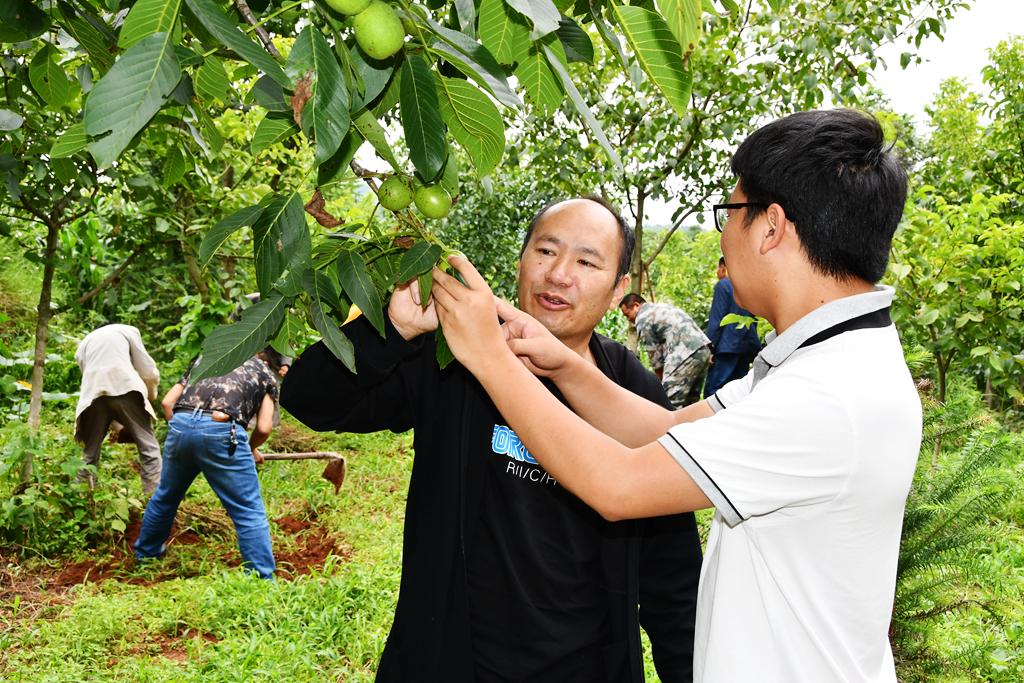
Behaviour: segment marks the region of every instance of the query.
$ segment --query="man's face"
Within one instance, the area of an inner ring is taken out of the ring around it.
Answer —
[[[560,203],[550,208],[538,222],[523,253],[518,270],[518,289],[519,307],[539,321],[557,337],[568,345],[586,340],[605,313],[621,299],[627,278],[615,279],[623,243],[616,220],[603,206],[589,200],[577,199]]]
[[[624,305],[620,306],[620,310],[630,323],[634,323],[638,312],[640,307],[639,303],[632,305]]]
[[[757,237],[760,233],[755,229],[753,224],[747,226],[747,208],[730,210],[728,219],[723,227],[720,239],[720,244],[734,292],[734,298],[737,304],[746,309],[756,313],[757,293],[763,288],[759,268],[760,264],[755,257],[757,253]],[[738,182],[728,199],[728,203],[742,203],[748,201]]]

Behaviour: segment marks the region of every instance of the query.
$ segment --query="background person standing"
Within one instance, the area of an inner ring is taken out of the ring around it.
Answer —
[[[694,403],[700,399],[700,391],[710,357],[710,341],[688,314],[673,305],[648,303],[639,294],[631,293],[622,298],[619,308],[629,321],[635,324],[639,339],[646,349],[652,369],[661,381],[672,405],[677,408]]]
[[[264,578],[271,578],[275,569],[268,524],[255,465],[261,458],[256,450],[271,434],[277,383],[265,354],[261,352],[226,375],[189,382],[190,374],[199,362],[198,358],[162,401],[169,425],[164,447],[164,469],[159,486],[146,505],[139,536],[134,546],[137,559],[143,560],[162,556],[178,507],[195,478],[202,473],[232,519],[244,565]],[[251,441],[245,429],[255,414],[256,424]]]
[[[139,330],[131,325],[109,324],[87,334],[76,350],[75,359],[82,372],[80,395],[76,410],[75,439],[84,444],[83,459],[86,465],[98,467],[102,443],[113,421],[122,425],[119,440],[129,439],[138,447],[142,485],[146,494],[151,494],[159,482],[161,471],[160,448],[153,431],[153,420],[157,417],[149,401],[156,400],[160,375],[155,363],[144,347]],[[83,468],[78,478],[95,486],[95,474]]]
[[[718,281],[715,285],[708,323],[705,333],[712,345],[712,360],[708,371],[703,393],[705,397],[713,395],[717,390],[732,380],[745,376],[751,364],[762,347],[754,324],[741,328],[734,324],[720,325],[723,318],[730,314],[734,314],[753,318],[753,314],[739,306],[735,301],[732,283],[729,279],[724,257],[720,257],[717,270]]]

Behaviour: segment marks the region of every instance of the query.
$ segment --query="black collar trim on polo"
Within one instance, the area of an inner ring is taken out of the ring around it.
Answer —
[[[882,328],[890,326],[892,322],[890,314],[890,308],[887,307],[846,320],[813,335],[800,344],[797,348],[804,348],[821,342],[846,332],[861,329]]]

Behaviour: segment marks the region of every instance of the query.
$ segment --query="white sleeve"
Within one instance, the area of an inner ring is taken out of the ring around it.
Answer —
[[[731,381],[721,387],[713,394],[706,399],[713,412],[717,412],[737,403],[750,393],[753,375],[751,370],[743,377]]]
[[[839,397],[819,383],[796,376],[778,376],[762,381],[757,388],[736,403],[708,418],[674,426],[659,441],[692,478],[731,526],[751,517],[765,514],[785,507],[814,504],[830,500],[841,491],[851,469],[854,438],[851,421]],[[729,389],[746,378],[731,382],[725,389]]]
[[[128,339],[132,364],[143,380],[149,390],[149,398],[155,400],[157,396],[160,376],[159,371],[155,363],[144,347],[140,333],[137,328],[129,327],[129,331],[126,335]]]

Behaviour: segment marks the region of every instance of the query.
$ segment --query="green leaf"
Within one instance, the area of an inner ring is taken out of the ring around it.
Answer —
[[[380,157],[389,163],[395,172],[401,172],[402,168],[395,156],[386,137],[386,133],[374,115],[368,111],[364,111],[354,119],[354,126],[363,139],[369,142]]]
[[[306,274],[304,281],[305,288],[310,298],[310,305],[309,309],[313,324],[322,337],[325,345],[351,372],[356,373],[356,368],[353,345],[340,329],[338,324],[329,312],[334,306],[331,302],[338,300],[332,281],[327,275],[318,271],[312,270]]]
[[[437,262],[441,252],[441,246],[422,241],[417,242],[403,254],[395,281],[399,283],[404,283],[431,270]]]
[[[590,129],[593,136],[603,148],[615,167],[616,172],[621,173],[623,169],[621,159],[609,141],[600,124],[587,105],[582,96],[576,88],[567,70],[551,47],[543,44],[542,48],[548,59],[548,63],[559,77],[565,90],[579,115]]]
[[[208,146],[207,153],[211,158],[219,154],[224,144],[224,140],[215,123],[203,108],[197,107],[189,107],[193,112],[202,131],[202,138]]]
[[[318,166],[332,157],[339,147],[350,126],[349,97],[344,78],[334,53],[318,29],[308,25],[296,39],[286,65],[286,73],[298,83],[306,78],[312,94],[302,109],[301,119],[303,130],[315,139],[315,161]]]
[[[477,177],[488,176],[500,162],[505,146],[505,130],[500,111],[486,95],[466,80],[446,78],[437,75],[440,112],[452,136],[464,148],[477,171]]]
[[[299,129],[291,118],[283,118],[272,117],[268,114],[261,120],[253,134],[250,146],[252,155],[258,155],[268,148],[298,133]]]
[[[784,0],[767,0],[769,6],[774,13],[779,13],[782,7]]]
[[[263,212],[265,207],[261,205],[254,205],[239,210],[231,214],[220,221],[203,237],[199,251],[199,261],[204,268],[213,256],[228,238],[232,234],[242,227],[253,225]]]
[[[87,143],[87,138],[85,132],[84,123],[76,123],[69,127],[55,142],[49,153],[50,159],[68,158],[86,147]]]
[[[253,42],[241,32],[234,21],[228,18],[212,0],[186,0],[188,7],[203,26],[218,40],[245,60],[265,73],[284,88],[291,88],[291,83],[281,67],[264,49]]]
[[[564,94],[558,77],[552,70],[542,50],[538,49],[532,49],[527,57],[521,61],[515,71],[516,77],[525,89],[528,99],[543,117],[550,117],[558,110],[564,98]]]
[[[656,85],[679,116],[685,116],[688,111],[692,80],[691,74],[684,66],[681,48],[663,19],[656,13],[639,7],[612,5],[612,9],[640,65]]]
[[[972,349],[971,348],[970,355],[972,358],[986,355],[990,354],[992,350],[989,346],[979,346]]]
[[[421,56],[413,54],[407,56],[402,65],[400,102],[401,119],[411,159],[417,170],[426,182],[434,180],[442,170],[447,154],[447,144],[443,122],[440,114],[435,82],[430,68]]]
[[[478,34],[482,43],[494,56],[499,63],[511,65],[525,57],[530,47],[530,30],[524,17],[510,8],[503,0],[482,0],[480,4]]]
[[[47,43],[35,56],[32,60],[29,67],[29,79],[34,89],[51,108],[58,109],[68,100],[72,92],[71,83],[62,67],[53,58],[59,56],[59,52]]]
[[[46,32],[50,25],[50,19],[48,15],[29,0],[4,0],[0,5],[0,43],[16,43],[30,40]]]
[[[183,178],[185,174],[189,169],[189,161],[178,147],[174,147],[170,152],[168,157],[164,165],[162,183],[163,187],[171,187]]]
[[[657,0],[657,4],[663,18],[681,48],[683,55],[687,55],[695,49],[700,39],[701,30],[702,0]]]
[[[362,51],[358,49],[348,50],[352,65],[362,84],[362,88],[360,92],[352,91],[352,103],[350,109],[354,112],[364,108],[379,96],[387,86],[394,73],[394,65],[389,61],[367,60]]]
[[[421,308],[425,311],[429,306],[431,301],[433,281],[432,268],[421,274],[417,279],[417,284],[420,296]]]
[[[339,254],[336,264],[339,281],[346,295],[362,312],[383,337],[385,333],[384,329],[383,308],[382,299],[367,270],[362,258],[351,250],[346,250]]]
[[[194,84],[197,93],[208,102],[216,101],[227,102],[230,85],[228,76],[221,61],[212,57],[208,57],[200,68],[196,71]]]
[[[16,130],[21,127],[25,118],[15,112],[7,109],[0,109],[0,131],[9,131]]]
[[[537,40],[557,30],[559,25],[560,14],[557,8],[551,0],[505,0],[509,5],[532,22],[534,29],[529,36],[533,40]]]
[[[919,317],[920,323],[927,326],[933,324],[938,318],[940,314],[937,309],[929,308],[925,308]]]
[[[78,177],[78,172],[74,163],[68,159],[64,158],[55,159],[51,157],[50,161],[50,165],[54,173],[61,182],[65,185],[69,184]]]
[[[238,323],[217,327],[204,341],[202,347],[202,356],[200,362],[190,375],[190,381],[194,382],[204,378],[222,376],[232,371],[254,355],[265,348],[274,336],[285,316],[288,306],[288,300],[280,295],[273,295],[246,309]]]
[[[510,109],[521,109],[524,105],[517,95],[513,92],[504,76],[496,77],[464,54],[445,43],[438,41],[429,46],[434,56],[443,59],[469,78],[473,79],[482,86],[502,104]]]
[[[341,145],[333,157],[326,162],[317,167],[317,186],[322,188],[332,183],[347,170],[351,161],[362,144],[363,139],[356,130],[350,130],[343,140]]]
[[[262,76],[255,83],[248,96],[260,106],[272,112],[291,112],[291,107],[281,86],[268,76]]]
[[[430,45],[430,51],[437,53],[467,76],[477,81],[486,88],[503,104],[511,108],[522,108],[522,103],[509,87],[503,70],[488,49],[462,33],[448,29],[427,17],[425,21],[440,39]]]
[[[117,36],[104,20],[93,14],[79,2],[77,9],[73,8],[65,1],[59,0],[57,6],[61,15],[65,18],[64,25],[70,35],[81,45],[85,48],[91,61],[102,76],[113,64],[117,50]]]
[[[298,354],[293,346],[293,340],[301,340],[304,335],[305,325],[302,320],[296,314],[289,310],[286,314],[285,318],[277,334],[271,342],[271,347],[276,351],[284,356],[290,357],[294,357]]]
[[[310,258],[311,242],[305,219],[303,203],[298,194],[292,193],[273,196],[253,226],[254,267],[258,288],[263,295],[268,295],[284,274]]]
[[[446,368],[455,358],[444,336],[443,329],[439,326],[435,332],[435,357],[441,370]]]
[[[169,34],[157,33],[143,39],[126,51],[90,92],[85,102],[84,119],[86,133],[94,137],[105,136],[89,144],[89,150],[100,168],[108,167],[161,107],[181,78],[181,72],[169,39]]]
[[[181,0],[139,0],[132,7],[124,21],[119,34],[118,46],[127,49],[144,38],[155,33],[172,33],[180,8]]]
[[[593,65],[594,59],[594,46],[588,34],[572,19],[562,16],[557,35],[564,49],[569,62],[581,62]]]

